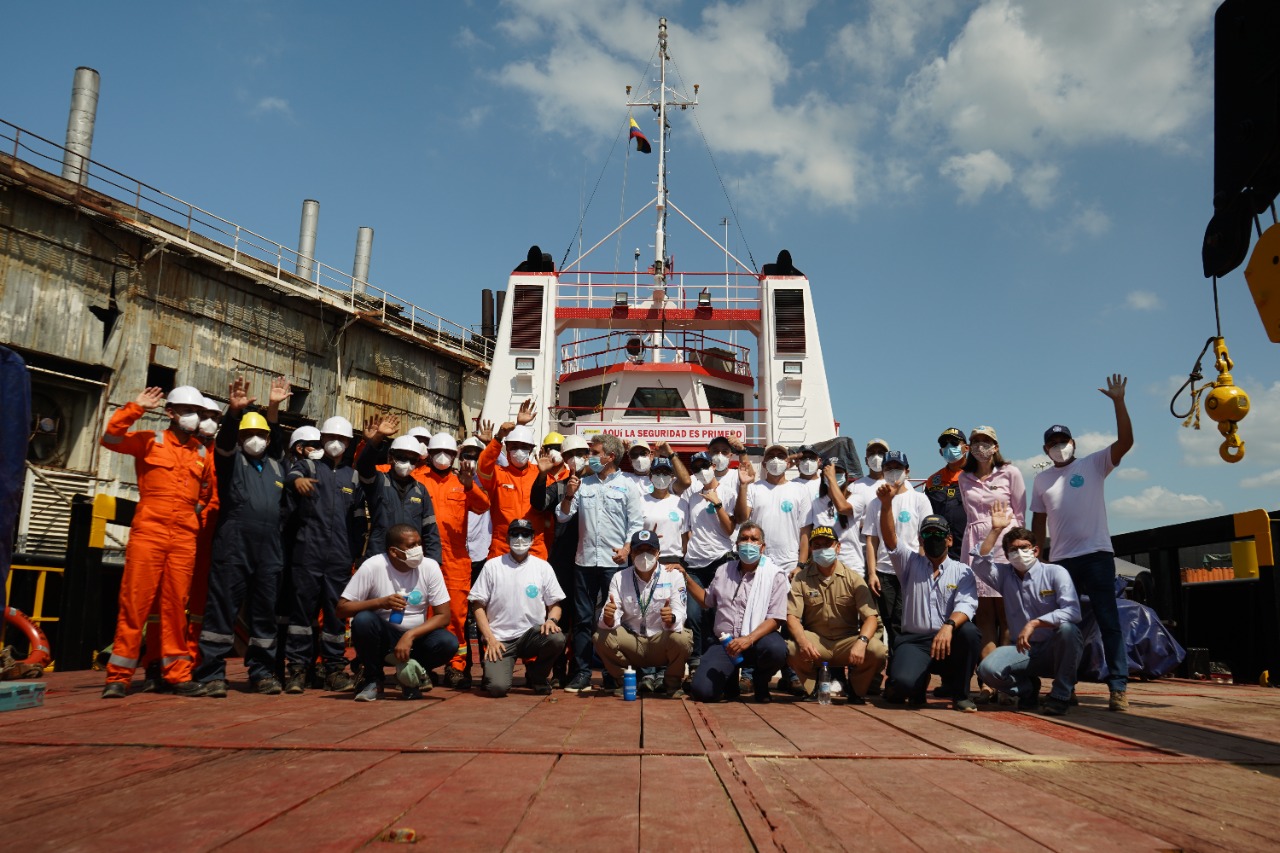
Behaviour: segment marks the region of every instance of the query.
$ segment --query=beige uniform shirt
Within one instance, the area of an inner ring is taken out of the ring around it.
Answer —
[[[804,629],[830,641],[836,641],[858,635],[865,619],[878,616],[869,587],[860,575],[837,560],[831,576],[826,578],[816,566],[810,566],[802,570],[792,581],[788,603],[788,615],[799,619]]]

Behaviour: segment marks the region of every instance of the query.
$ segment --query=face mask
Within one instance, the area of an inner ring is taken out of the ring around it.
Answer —
[[[761,546],[755,543],[746,542],[738,544],[737,549],[738,556],[740,561],[749,564],[753,564],[759,561],[761,554]]]
[[[787,467],[787,463],[785,459],[774,458],[769,460],[765,463],[765,468],[768,473],[773,476],[779,476],[785,473]]]
[[[567,462],[569,469],[575,474],[580,473],[585,464],[584,457],[578,456],[568,458]]]
[[[812,550],[812,558],[819,566],[825,568],[831,566],[837,558],[837,552],[834,547]]]
[[[696,476],[703,486],[707,486],[716,479],[715,473],[712,469],[708,468],[696,472]]]
[[[1008,560],[1013,567],[1020,571],[1026,571],[1033,565],[1036,560],[1033,548],[1017,548],[1012,551],[1007,553]]]
[[[258,436],[252,436],[245,439],[242,443],[242,447],[245,453],[252,457],[258,457],[264,453],[269,441],[264,437]]]
[[[562,463],[563,457],[560,450],[552,449],[549,453],[549,457],[553,465],[558,465]]]
[[[983,442],[983,443],[971,445],[971,451],[975,457],[985,461],[991,460],[995,453],[995,445]]]
[[[963,447],[956,445],[948,445],[940,448],[940,454],[948,463],[957,461],[964,456]]]
[[[402,478],[408,477],[411,473],[414,467],[413,461],[408,460],[394,460],[393,465],[394,474]]]
[[[933,537],[924,538],[922,543],[926,555],[932,558],[937,558],[944,554],[948,549],[945,537]]]
[[[211,418],[206,418],[199,421],[198,428],[200,435],[205,436],[212,436],[216,433],[218,425],[217,421]]]
[[[306,456],[309,460],[316,461],[320,461],[324,456],[324,450],[316,448],[314,449],[306,450]]]
[[[643,574],[647,574],[655,569],[658,563],[658,555],[654,553],[646,551],[635,556],[633,560],[636,570]]]
[[[642,474],[647,473],[650,468],[652,459],[648,456],[641,456],[632,459],[632,467],[635,473]]]
[[[424,556],[423,547],[420,545],[409,549],[396,549],[401,550],[403,562],[410,568],[416,568],[423,562]]]
[[[884,481],[890,485],[896,486],[902,483],[906,477],[906,473],[905,469],[889,469],[884,472]]]
[[[800,474],[804,476],[811,476],[817,473],[819,465],[817,460],[809,459],[801,459],[797,466]]]
[[[1050,449],[1048,452],[1049,457],[1056,463],[1065,463],[1071,460],[1074,456],[1075,445],[1073,441],[1068,441],[1067,443],[1058,445]]]
[[[665,490],[669,489],[674,479],[672,475],[656,474],[651,477],[652,484],[655,490]]]
[[[720,472],[728,469],[730,460],[728,456],[724,454],[714,454],[711,460],[716,471]]]
[[[177,417],[177,424],[180,429],[189,433],[195,432],[199,426],[200,418],[199,414],[195,413],[189,413]]]
[[[873,472],[881,472],[884,458],[883,454],[874,454],[866,457],[866,461],[869,469]]]
[[[515,450],[509,451],[507,455],[510,463],[516,467],[523,467],[528,463],[530,456],[530,451],[526,449],[523,448]]]
[[[335,458],[342,456],[346,449],[347,445],[346,441],[336,440],[331,440],[324,443],[324,452],[329,456]]]
[[[847,480],[847,476],[841,472],[836,475],[836,484],[842,488],[846,485]]]
[[[432,463],[434,467],[440,470],[445,470],[452,467],[453,459],[452,454],[443,451],[435,453],[432,457]]]
[[[521,537],[510,539],[509,543],[511,552],[518,557],[522,558],[530,551],[532,543],[532,539]]]
[[[605,465],[599,456],[592,455],[587,458],[587,465],[594,474],[599,474]]]

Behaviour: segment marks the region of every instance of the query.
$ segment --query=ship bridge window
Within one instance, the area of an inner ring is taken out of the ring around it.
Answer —
[[[568,395],[568,407],[580,416],[589,411],[597,411],[603,409],[607,404],[614,383],[608,382],[602,384],[571,390]]]
[[[717,415],[726,420],[744,421],[745,396],[741,393],[710,385],[704,385],[703,388],[706,395],[708,405],[713,415]]]
[[[689,415],[678,390],[666,388],[638,388],[632,398],[627,410],[624,414],[627,417],[638,417],[659,418],[678,417],[687,418]]]

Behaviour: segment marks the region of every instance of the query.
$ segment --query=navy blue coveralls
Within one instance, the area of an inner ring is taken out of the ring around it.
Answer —
[[[442,558],[442,544],[436,521],[433,503],[426,487],[411,476],[402,480],[390,473],[377,471],[377,447],[367,442],[355,463],[367,501],[370,519],[368,544],[365,550],[366,556],[378,555],[386,550],[386,532],[397,524],[409,524],[420,532],[424,556],[439,563]]]

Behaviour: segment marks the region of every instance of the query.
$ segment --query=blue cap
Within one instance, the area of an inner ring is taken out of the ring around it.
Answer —
[[[657,534],[653,531],[641,529],[632,535],[630,545],[633,554],[635,549],[641,546],[651,548],[655,550],[659,550],[658,538]]]
[[[899,463],[905,468],[909,468],[908,458],[904,451],[890,450],[885,453],[882,465],[883,468],[891,463]]]
[[[1048,445],[1051,439],[1059,435],[1064,436],[1068,439],[1072,439],[1072,434],[1066,426],[1055,424],[1045,431],[1043,444]]]
[[[708,468],[713,466],[711,455],[704,451],[700,451],[693,454],[690,459],[690,467],[695,470],[699,468],[703,462]]]
[[[650,473],[661,471],[673,472],[674,468],[670,457],[658,456],[653,459],[650,469]]]

